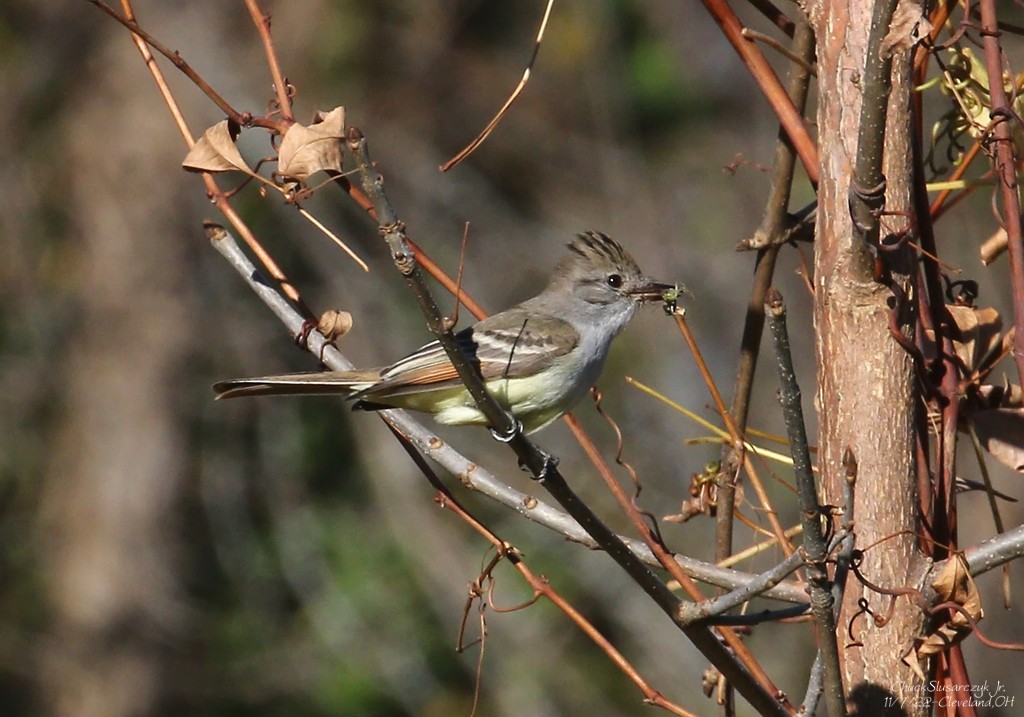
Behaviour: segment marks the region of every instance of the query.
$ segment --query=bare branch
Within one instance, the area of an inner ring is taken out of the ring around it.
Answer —
[[[819,651],[824,664],[825,696],[830,716],[839,717],[846,714],[845,698],[836,630],[835,601],[825,564],[829,553],[822,530],[823,510],[818,501],[818,491],[813,472],[801,403],[801,394],[794,369],[785,319],[785,307],[780,293],[773,289],[768,292],[765,306],[768,324],[773,340],[779,373],[780,399],[787,428],[799,498],[803,528],[803,545],[806,561],[812,612],[816,622]]]
[[[542,482],[576,521],[652,598],[673,620],[693,643],[761,714],[778,717],[790,717],[791,709],[774,693],[765,689],[708,628],[700,626],[686,626],[679,624],[678,611],[681,602],[657,575],[647,567],[622,539],[608,529],[568,487],[555,467]],[[224,229],[215,225],[207,225],[207,233],[214,245],[233,265],[257,294],[292,331],[298,333],[302,327],[302,319],[262,278]],[[449,459],[455,451],[437,437],[427,432],[403,410],[392,409],[380,412],[427,455],[445,465],[439,456],[446,453]],[[316,331],[310,332],[307,343],[309,350],[322,353],[325,364],[343,370],[352,366]],[[472,473],[478,480],[483,468],[460,457],[463,468],[452,471],[462,480]],[[520,504],[519,510],[525,514],[539,507],[539,502],[532,498]]]

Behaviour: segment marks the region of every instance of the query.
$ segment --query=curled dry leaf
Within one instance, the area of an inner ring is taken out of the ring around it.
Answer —
[[[1018,473],[1024,473],[1024,392],[1019,385],[1008,383],[1004,386],[980,385],[970,396],[963,409],[963,418],[972,425],[980,443],[992,456]]]
[[[308,126],[297,123],[293,124],[284,134],[279,151],[278,160],[278,172],[285,176],[301,181],[317,171],[328,169],[342,171],[343,146],[345,126],[345,107],[339,106],[327,113],[316,112],[312,123]]]
[[[951,612],[949,619],[939,625],[926,636],[918,640],[915,645],[903,658],[904,663],[910,667],[924,680],[919,662],[941,652],[961,641],[972,631],[972,620],[975,624],[984,617],[980,593],[974,580],[970,574],[967,560],[960,554],[955,554],[946,561],[946,565],[932,584],[938,596],[938,603],[957,603],[971,618],[958,611]]]
[[[1000,313],[993,308],[978,308],[951,304],[947,306],[955,326],[955,331],[952,337],[955,352],[966,368],[968,374],[972,374],[986,367],[986,361],[998,354],[1002,345],[1002,325]],[[932,359],[936,358],[934,332],[928,331],[928,348],[925,353],[927,358]]]
[[[913,47],[931,32],[932,26],[920,4],[914,0],[901,0],[898,4],[891,21],[889,31],[883,40],[879,51],[880,57],[884,59]]]
[[[251,175],[253,173],[239,151],[235,142],[240,132],[239,125],[226,119],[208,128],[203,135],[191,148],[182,163],[183,168],[189,171],[206,172],[241,171]]]
[[[972,411],[970,418],[980,443],[995,458],[1015,471],[1024,474],[1024,408],[995,408]]]
[[[951,305],[947,307],[959,331],[959,338],[954,336],[954,349],[969,371],[974,372],[984,367],[988,359],[1001,348],[1001,335],[1002,325],[1000,313],[993,308],[979,308]]]
[[[319,321],[317,328],[320,333],[329,341],[333,341],[349,332],[353,325],[353,318],[350,312],[331,309],[324,312]]]

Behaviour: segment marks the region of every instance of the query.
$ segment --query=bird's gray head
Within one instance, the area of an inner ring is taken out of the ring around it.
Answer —
[[[663,292],[670,287],[645,276],[630,253],[612,238],[600,232],[589,231],[579,234],[568,246],[569,251],[556,265],[547,290],[572,293],[578,300],[597,305],[624,302],[632,303],[660,299]]]
[[[546,290],[538,299],[564,311],[555,311],[576,324],[604,325],[613,335],[622,330],[641,302],[659,300],[670,285],[658,282],[644,275],[631,254],[616,241],[603,233],[590,231],[579,234],[568,246],[569,252],[558,262]]]

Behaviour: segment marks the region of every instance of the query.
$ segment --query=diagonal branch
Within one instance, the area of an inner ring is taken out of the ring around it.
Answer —
[[[417,447],[388,417],[383,417],[389,428],[418,468],[437,491],[436,502],[442,507],[458,516],[493,546],[496,552],[495,562],[500,559],[505,559],[517,570],[525,582],[533,589],[535,597],[543,596],[551,602],[593,642],[637,687],[643,693],[645,702],[658,706],[679,717],[696,717],[693,713],[668,700],[648,683],[640,673],[598,628],[583,616],[573,605],[554,589],[546,578],[533,572],[516,549],[469,513],[436,474]]]
[[[817,185],[819,173],[817,148],[805,125],[803,116],[797,110],[768,61],[753,42],[744,37],[742,24],[727,0],[702,0],[705,6],[748,68],[775,112],[792,143],[812,184]]]
[[[681,601],[634,551],[636,541],[630,544],[608,529],[568,487],[556,468],[552,467],[542,483],[594,542],[612,557],[670,617],[698,649],[736,688],[760,714],[772,717],[790,717],[791,711],[779,702],[777,695],[765,689],[720,641],[711,630],[703,626],[685,626],[680,624],[678,612]],[[301,329],[303,320],[260,275],[223,228],[207,224],[207,233],[217,250],[224,255],[265,303],[296,333]],[[451,470],[461,479],[466,480],[471,473],[477,481],[485,472],[483,468],[460,457],[462,468],[457,468],[441,459],[457,455],[453,449],[434,435],[426,431],[403,410],[392,409],[381,412],[407,435],[419,449]],[[323,353],[323,361],[333,369],[342,370],[352,366],[315,331],[309,334],[308,346],[311,351]],[[540,502],[527,495],[516,508],[525,514],[536,509]]]

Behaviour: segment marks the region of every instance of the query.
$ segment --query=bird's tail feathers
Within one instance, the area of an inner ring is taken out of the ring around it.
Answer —
[[[224,399],[249,396],[290,395],[348,395],[362,390],[374,384],[380,377],[380,370],[353,370],[355,371],[335,372],[301,373],[227,380],[214,384],[213,388],[216,394],[216,399]]]

